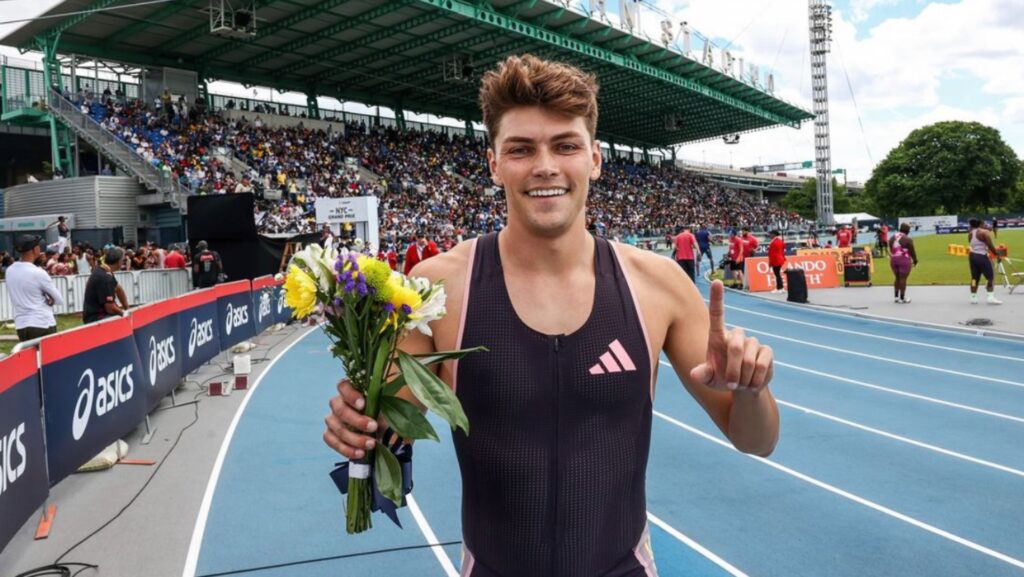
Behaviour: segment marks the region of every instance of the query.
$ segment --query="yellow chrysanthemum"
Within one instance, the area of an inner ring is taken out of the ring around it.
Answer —
[[[315,280],[305,272],[293,265],[289,270],[284,286],[286,304],[293,309],[293,317],[300,319],[304,318],[312,313],[316,306],[317,302],[316,296],[317,292],[317,286]]]
[[[422,301],[421,297],[418,292],[403,285],[398,285],[391,282],[392,292],[390,300],[391,304],[395,307],[396,312],[401,310],[403,305],[408,305],[409,309],[414,312],[418,309]]]
[[[374,258],[363,256],[358,257],[358,264],[360,272],[364,275],[367,285],[375,290],[375,297],[378,302],[390,302],[393,287],[389,282],[392,272],[389,266],[385,263]]]

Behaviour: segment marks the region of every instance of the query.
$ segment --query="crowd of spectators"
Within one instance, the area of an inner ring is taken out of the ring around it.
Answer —
[[[233,120],[205,111],[198,100],[192,106],[165,93],[151,105],[108,92],[98,99],[82,90],[76,95],[64,94],[153,165],[198,194],[253,192],[257,198],[254,218],[261,233],[289,235],[316,231],[314,203],[320,197],[378,196],[382,245],[401,247],[421,233],[445,245],[486,232],[500,230],[507,216],[503,191],[492,186],[486,164],[485,143],[479,139],[430,131],[408,130],[350,122],[329,130],[306,127],[302,118],[287,127],[269,127],[260,116]],[[714,228],[745,227],[786,229],[803,224],[802,219],[749,194],[724,187],[700,175],[671,167],[612,160],[604,162],[601,178],[592,185],[588,205],[588,227],[597,234],[621,238],[664,237],[685,224],[703,224]],[[236,172],[219,159],[221,153],[237,158],[246,168]]]
[[[98,260],[106,249],[117,246],[124,251],[124,260],[120,269],[124,271],[172,268],[186,268],[188,264],[187,247],[181,245],[159,246],[152,242],[147,242],[140,245],[129,241],[120,245],[108,244],[102,247],[96,248],[87,243],[77,243],[73,246],[66,246],[63,252],[58,252],[53,244],[49,246],[36,258],[34,264],[45,271],[51,276],[87,275],[96,267]],[[4,278],[8,267],[19,259],[18,254],[2,250],[0,254],[0,281]]]

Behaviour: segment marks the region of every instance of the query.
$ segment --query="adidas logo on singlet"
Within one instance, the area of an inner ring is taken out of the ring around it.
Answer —
[[[629,372],[637,370],[632,360],[620,342],[617,339],[608,345],[608,350],[600,358],[599,362],[590,368],[590,374],[595,375],[610,373]]]

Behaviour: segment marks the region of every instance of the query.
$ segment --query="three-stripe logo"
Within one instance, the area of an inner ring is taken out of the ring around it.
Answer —
[[[617,339],[608,345],[608,350],[600,358],[599,362],[590,368],[589,372],[593,375],[597,375],[609,373],[628,372],[637,370],[632,360],[620,342]]]

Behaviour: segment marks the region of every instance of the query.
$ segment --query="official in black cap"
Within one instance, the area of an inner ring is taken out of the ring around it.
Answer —
[[[42,250],[40,243],[42,239],[37,235],[24,234],[16,238],[16,248],[21,256],[20,260],[9,267],[6,274],[7,287],[14,314],[15,328],[20,341],[25,341],[56,333],[56,323],[52,307],[65,304],[63,298],[44,269],[34,265]]]

